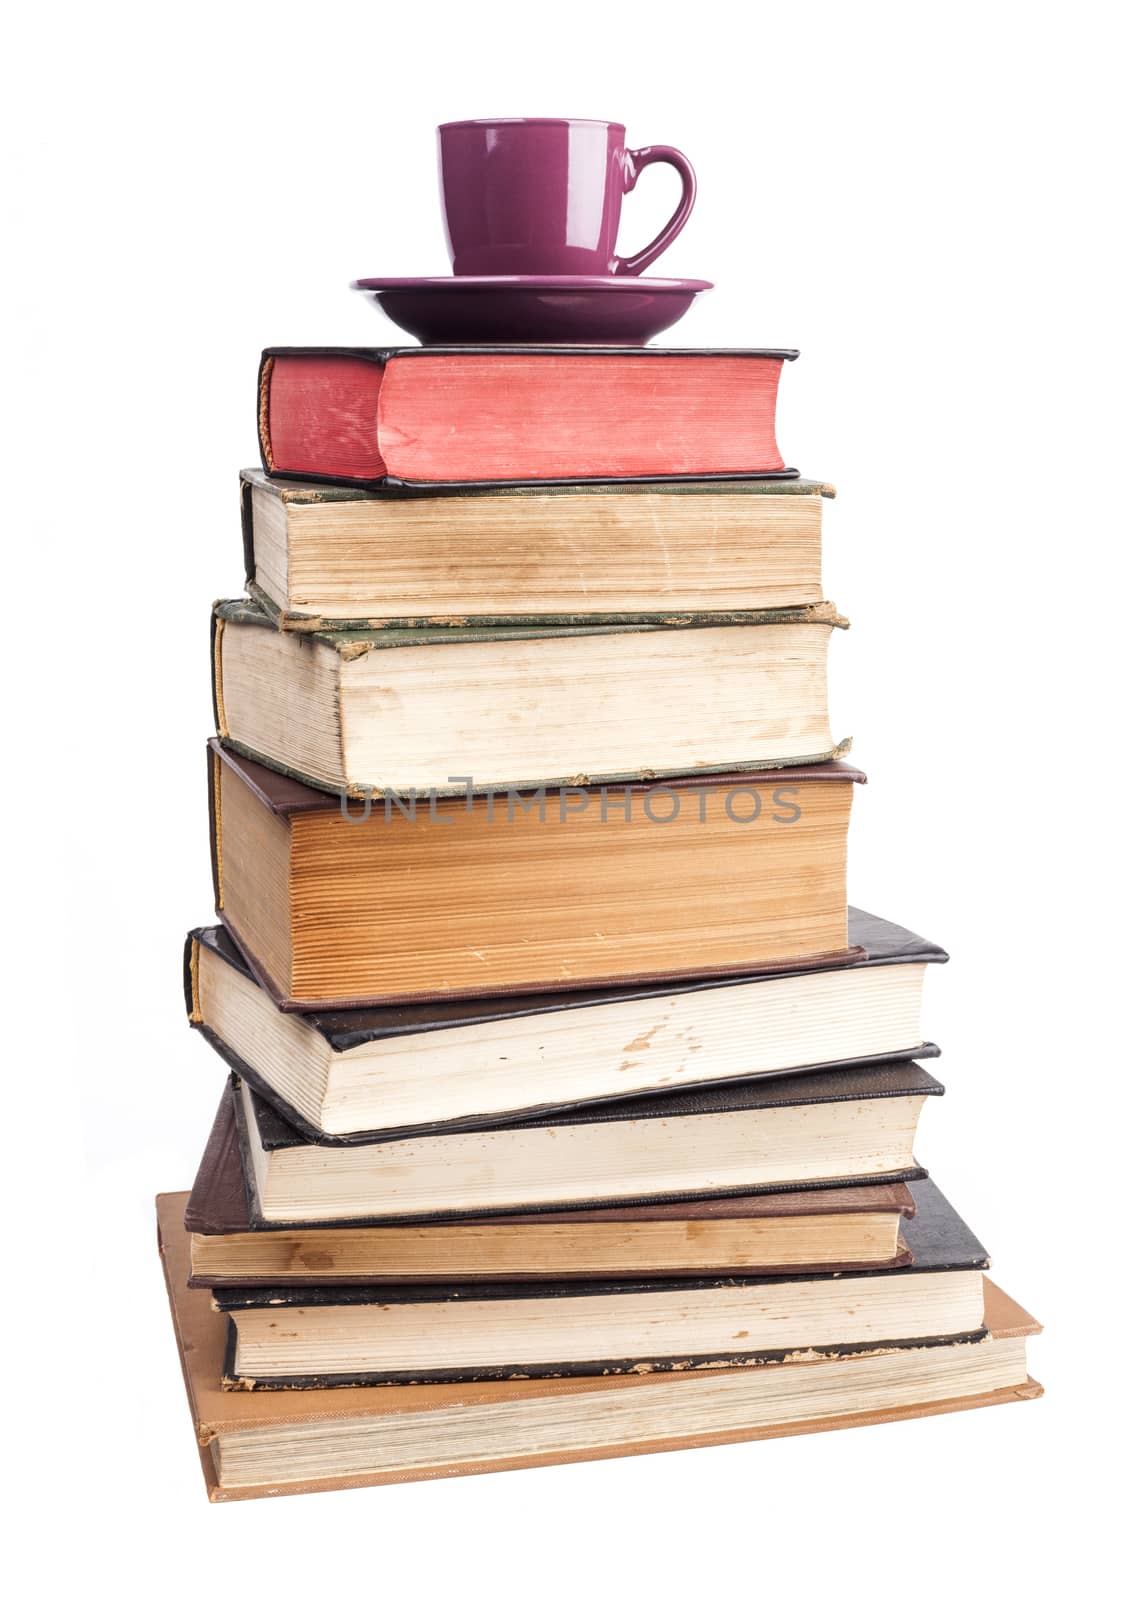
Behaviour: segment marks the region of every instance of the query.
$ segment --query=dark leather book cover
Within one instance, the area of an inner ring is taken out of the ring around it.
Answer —
[[[907,1220],[916,1213],[914,1195],[906,1183],[873,1183],[860,1186],[820,1190],[798,1190],[700,1199],[674,1204],[641,1205],[517,1214],[497,1214],[476,1224],[477,1232],[486,1227],[540,1226],[595,1222],[700,1221],[891,1212]],[[241,1164],[240,1144],[232,1084],[226,1083],[185,1211],[185,1227],[191,1232],[212,1236],[255,1231]],[[293,1223],[286,1230],[319,1230],[323,1223]],[[372,1226],[397,1226],[384,1219]],[[335,1229],[359,1224],[335,1223]],[[424,1223],[419,1226],[443,1226],[438,1223]]]
[[[240,1142],[235,1111],[233,1087],[230,1080],[225,1086],[185,1208],[184,1220],[186,1231],[208,1235],[218,1235],[251,1231],[253,1227],[241,1159]]]
[[[741,787],[785,787],[806,782],[866,782],[866,774],[842,760],[824,760],[792,766],[770,766],[757,762],[722,772],[671,774],[662,781],[621,773],[608,773],[601,781],[584,784],[557,784],[553,778],[543,784],[473,784],[473,796],[515,794],[529,797],[542,788],[568,787],[598,794],[612,785],[638,795],[653,789],[737,789]],[[212,754],[241,779],[261,803],[277,816],[290,816],[307,811],[335,811],[353,797],[364,801],[367,795],[331,786],[321,789],[269,757],[249,754],[234,740],[221,733],[207,742]],[[437,783],[435,790],[438,800],[467,798],[467,787]],[[213,702],[219,728],[224,728],[224,717],[216,699],[216,679],[213,675]],[[213,653],[213,674],[216,670],[216,657]],[[339,641],[350,635],[338,634]]]
[[[263,350],[257,380],[257,429],[263,470],[274,479],[363,488],[392,495],[432,495],[438,492],[496,491],[527,487],[594,487],[612,485],[744,482],[751,479],[796,480],[799,470],[785,467],[763,470],[695,474],[677,473],[590,475],[576,477],[438,478],[420,481],[383,471],[372,476],[348,476],[306,468],[301,472],[286,470],[276,459],[272,443],[271,412],[272,371],[277,358],[351,359],[383,368],[393,360],[417,357],[468,357],[470,347],[304,347],[278,346]],[[645,360],[669,357],[700,359],[737,358],[783,363],[798,359],[797,349],[731,349],[652,347],[633,348],[601,346],[511,346],[475,346],[475,355],[518,358],[544,357],[558,361],[564,357],[631,357]]]
[[[729,480],[711,479],[651,479],[644,487],[640,481],[620,479],[598,484],[588,479],[566,484],[485,485],[466,487],[432,485],[407,497],[403,492],[372,488],[354,481],[329,484],[321,480],[299,480],[269,474],[261,468],[245,468],[240,471],[243,510],[248,490],[261,489],[286,506],[360,503],[408,498],[412,499],[569,497],[573,498],[663,494],[677,498],[704,495],[739,494],[757,497],[791,495],[836,499],[836,487],[823,480],[800,477],[764,477]]]
[[[666,1277],[652,1277],[617,1281],[448,1285],[356,1286],[318,1286],[279,1285],[217,1288],[212,1295],[219,1309],[225,1312],[279,1305],[298,1307],[526,1300],[566,1300],[594,1295],[633,1295],[671,1292],[673,1285]],[[986,1270],[990,1264],[988,1252],[936,1185],[926,1177],[908,1184],[916,1209],[902,1229],[916,1263],[902,1273],[902,1278],[936,1272]],[[822,1281],[833,1277],[866,1278],[886,1274],[884,1269],[872,1267],[852,1273],[832,1273],[813,1270],[748,1278],[722,1275],[682,1281],[680,1289],[692,1293],[736,1286]]]
[[[338,1054],[375,1041],[531,1015],[549,1015],[557,1012],[772,980],[782,974],[762,972],[747,976],[678,981],[661,985],[484,997],[348,1011],[290,1013],[312,1029]],[[229,1067],[241,1074],[282,1116],[309,1138],[317,1139],[321,1132],[232,1052],[200,1015],[196,995],[197,946],[205,947],[249,981],[260,981],[224,926],[194,929],[187,936],[184,951],[183,984],[188,1019]],[[849,943],[865,951],[861,967],[945,962],[949,957],[940,947],[899,926],[852,907],[849,911]],[[884,1059],[932,1059],[941,1054],[936,1044],[926,1041],[908,1050],[889,1055],[849,1058],[788,1070],[809,1071],[864,1065]],[[495,1125],[525,1121],[545,1110],[563,1110],[588,1101],[526,1107],[498,1120]],[[445,1125],[456,1131],[478,1126],[481,1119],[453,1119],[447,1124],[411,1125],[409,1132],[430,1131]],[[726,1080],[705,1080],[706,1088]],[[645,1095],[666,1092],[648,1089]]]
[[[221,1383],[231,1391],[314,1391],[371,1386],[557,1380],[599,1377],[776,1366],[798,1360],[798,1349],[770,1349],[747,1355],[726,1351],[688,1357],[553,1363],[473,1368],[409,1369],[403,1371],[289,1375],[282,1377],[246,1376],[236,1372],[236,1325],[230,1318]],[[838,1359],[895,1351],[980,1343],[990,1335],[983,1325],[974,1329],[936,1336],[807,1346],[806,1357]],[[607,1290],[629,1289],[629,1285],[609,1279],[600,1286]],[[673,1283],[657,1284],[656,1291],[674,1289]],[[214,1299],[221,1294],[241,1291],[211,1290]],[[392,1303],[392,1289],[380,1297]],[[686,1279],[680,1287],[691,1287]]]
[[[774,1074],[761,1077],[585,1104],[523,1118],[522,1129],[549,1128],[723,1114],[827,1103],[911,1096],[940,1096],[944,1086],[914,1061],[896,1057],[867,1065],[795,1074]],[[337,1135],[301,1132],[258,1091],[252,1090],[260,1144],[269,1151],[307,1145],[338,1147],[395,1143],[422,1137],[454,1137],[472,1130],[505,1130],[513,1126],[513,1119],[480,1118],[473,1125],[427,1124],[412,1128]],[[246,1068],[234,1064],[233,1072],[253,1086]],[[234,1063],[240,1060],[231,1052],[227,1052]]]
[[[318,1033],[334,1052],[344,1052],[374,1041],[520,1017],[553,1014],[557,1012],[774,981],[783,975],[764,971],[750,975],[678,980],[667,983],[599,989],[501,995],[344,1011],[291,1012]],[[851,906],[848,912],[849,944],[865,952],[855,967],[945,963],[949,957],[941,947],[896,924]],[[256,977],[224,926],[192,929],[185,940],[184,965],[186,1008],[192,1025],[201,1026],[195,1015],[192,978],[193,946],[198,942],[246,978]],[[938,1047],[927,1043],[911,1054],[921,1059],[939,1054]]]
[[[378,1132],[330,1136],[306,1118],[251,1067],[196,1013],[194,994],[194,950],[192,934],[186,947],[184,985],[190,1023],[232,1072],[247,1081],[258,1097],[307,1142],[364,1143],[379,1138],[385,1140],[527,1125],[544,1117],[613,1104],[640,1104],[673,1092],[662,1088],[646,1089],[632,1095],[597,1097],[586,1100],[536,1104],[505,1113],[464,1116],[445,1120],[401,1125]],[[939,1047],[928,1041],[902,1052],[847,1059],[759,1075],[759,1079],[730,1077],[700,1081],[699,1088],[710,1090],[734,1084],[898,1062],[933,1059],[941,1054]],[[292,1013],[308,1023],[321,1016],[317,1013]],[[199,931],[224,934],[228,944],[234,948],[224,929]],[[380,1038],[386,1035],[376,1031],[362,1038]],[[544,1006],[539,1009],[548,1012],[555,1008]],[[254,977],[244,962],[242,968]]]
[[[223,1313],[282,1306],[290,1308],[489,1302],[564,1302],[608,1296],[644,1296],[673,1293],[673,1280],[655,1277],[640,1279],[447,1285],[415,1285],[218,1287],[211,1292],[215,1307]],[[332,1388],[358,1385],[588,1376],[623,1371],[686,1370],[706,1367],[766,1365],[798,1358],[797,1349],[768,1349],[757,1352],[713,1352],[675,1359],[610,1360],[487,1368],[422,1369],[394,1372],[315,1373],[254,1380],[255,1388]],[[915,1262],[901,1272],[902,1281],[924,1274],[987,1269],[987,1251],[936,1187],[928,1179],[912,1185],[917,1211],[904,1230]],[[681,1280],[680,1289],[692,1295],[716,1290],[834,1279],[847,1280],[889,1275],[872,1267],[866,1271],[826,1274],[816,1271],[741,1278],[733,1276]],[[917,1348],[982,1340],[988,1331],[983,1326],[934,1338],[832,1344],[813,1348],[811,1355],[847,1356],[883,1349]],[[226,1353],[225,1380],[235,1388],[250,1383],[234,1371],[235,1339],[233,1327]]]
[[[795,1098],[766,1099],[762,1104],[801,1104],[910,1095],[938,1096],[944,1093],[943,1085],[913,1063],[893,1061],[872,1067],[743,1084],[658,1096],[641,1097],[631,1109],[643,1118],[724,1113],[749,1109],[743,1102],[747,1091],[768,1091],[774,1083],[797,1083],[804,1092]],[[296,1225],[293,1220],[275,1221],[265,1219],[258,1205],[252,1174],[250,1139],[268,1151],[306,1145],[332,1148],[363,1143],[389,1144],[405,1141],[404,1133],[306,1139],[248,1083],[255,1127],[248,1128],[242,1097],[234,1091],[233,1102],[251,1229],[288,1229]],[[682,1204],[691,1200],[785,1193],[801,1190],[830,1190],[881,1184],[907,1184],[928,1174],[918,1165],[883,1173],[789,1182],[744,1185],[712,1190],[710,1197],[695,1188],[677,1193],[648,1193],[607,1203],[600,1195],[558,1206],[560,1211],[605,1210],[625,1205]],[[628,1102],[615,1102],[527,1120],[522,1128],[633,1120]],[[335,1219],[334,1226],[378,1226],[384,1223],[412,1225],[430,1221],[454,1222],[495,1216],[491,1207],[389,1216]],[[515,1207],[509,1215],[529,1214],[546,1210],[542,1205]],[[446,1126],[436,1131],[437,1138],[454,1137],[456,1131]],[[840,1084],[815,1082],[824,1079],[845,1081]],[[234,1089],[240,1078],[235,1072],[231,1081]],[[515,1125],[504,1123],[501,1132]]]
[[[338,809],[342,802],[341,792],[328,793],[264,763],[235,751],[215,736],[208,741],[208,749],[236,775],[273,814],[283,816],[318,811]],[[760,768],[755,779],[761,786],[827,782],[866,783],[865,773],[841,760],[788,767]],[[663,788],[676,790],[715,787],[733,787],[754,782],[751,770],[733,769],[727,772],[666,778]],[[639,779],[617,784],[637,794],[658,786],[650,781]],[[523,794],[536,792],[533,787],[515,786]],[[596,792],[602,785],[578,785]],[[453,794],[463,797],[466,790],[462,787]]]

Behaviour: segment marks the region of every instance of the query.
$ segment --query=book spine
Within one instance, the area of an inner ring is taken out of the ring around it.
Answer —
[[[186,936],[183,959],[183,985],[185,1002],[188,1019],[191,1026],[199,1027],[203,1021],[199,1000],[199,955],[200,945],[198,935],[199,930],[193,930]]]
[[[246,583],[250,585],[254,582],[256,574],[255,565],[253,495],[253,485],[241,479],[240,488],[240,513],[244,567]]]
[[[215,907],[219,915],[223,910],[222,830],[221,807],[221,756],[210,748],[206,748],[208,767],[208,794],[211,865]]]
[[[224,710],[222,649],[225,619],[214,606],[211,618],[210,637],[210,676],[214,723],[217,735],[223,739],[228,738],[228,729]]]
[[[257,381],[257,431],[263,468],[266,473],[273,473],[273,464],[270,431],[270,389],[271,375],[274,364],[274,357],[269,351],[263,351]]]
[[[387,361],[396,351],[378,350],[280,348],[266,349],[262,354],[257,381],[257,428],[261,460],[265,474],[283,479],[380,490],[390,481],[386,475],[384,462],[378,453],[373,464],[381,470],[373,475],[352,471],[346,475],[304,470],[299,472],[280,468],[276,462],[272,428],[273,386],[278,375],[277,364],[281,360],[291,367],[298,358],[305,362],[351,362],[360,367],[379,368],[379,385]],[[376,437],[378,417],[375,398],[372,422]]]

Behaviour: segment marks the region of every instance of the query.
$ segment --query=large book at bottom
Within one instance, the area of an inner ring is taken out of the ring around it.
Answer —
[[[912,1418],[1036,1398],[1043,1390],[1026,1373],[1025,1338],[1041,1330],[1031,1317],[989,1281],[986,1285],[986,1341],[879,1353],[849,1359],[805,1361],[771,1369],[421,1386],[305,1392],[226,1392],[221,1386],[227,1320],[211,1310],[208,1290],[188,1288],[189,1244],[184,1225],[186,1193],[157,1197],[159,1242],[185,1381],[209,1499],[223,1501],[454,1476],[751,1440]],[[900,1393],[906,1403],[888,1406],[884,1399]]]

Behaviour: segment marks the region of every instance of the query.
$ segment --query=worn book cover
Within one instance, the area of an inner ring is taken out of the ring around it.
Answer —
[[[517,1303],[530,1323],[546,1321],[562,1329],[561,1338],[568,1343],[576,1321],[587,1328],[602,1315],[601,1302],[639,1303],[646,1319],[660,1319],[674,1300],[742,1289],[741,1304],[747,1305],[765,1284],[769,1291],[834,1278],[841,1282],[881,1278],[904,1289],[933,1274],[981,1271],[989,1265],[986,1250],[936,1186],[926,1179],[911,1185],[917,1213],[905,1223],[905,1236],[915,1261],[898,1275],[875,1268],[845,1273],[793,1272],[771,1276],[688,1278],[677,1284],[669,1278],[545,1282],[339,1286],[282,1284],[250,1287],[221,1286],[212,1291],[216,1309],[234,1316],[246,1311],[336,1309],[348,1316],[354,1307],[435,1307],[442,1320],[448,1308],[472,1305],[482,1310]],[[769,1364],[799,1359],[796,1346],[749,1349],[739,1339],[731,1348],[706,1350],[691,1345],[676,1356],[660,1357],[645,1349],[623,1357],[612,1353],[599,1360],[560,1359],[551,1366],[515,1361],[502,1366],[439,1367],[425,1364],[403,1370],[254,1374],[254,1386],[324,1388],[374,1384],[525,1379]],[[983,1338],[983,1325],[940,1334],[922,1333],[915,1338],[839,1343],[814,1347],[814,1353],[844,1356],[879,1348],[898,1348]],[[237,1372],[235,1330],[227,1345],[226,1382],[253,1387],[246,1365]],[[697,1318],[691,1311],[687,1338],[696,1338]]]
[[[699,611],[725,616],[754,609],[821,602],[822,503],[835,495],[831,485],[811,479],[541,485],[445,490],[414,494],[282,480],[256,469],[241,472],[241,521],[247,590],[281,629],[299,631],[385,627],[580,625],[619,621],[686,623]]]
[[[494,812],[491,797],[438,796],[439,826],[429,827],[431,801],[422,802],[422,827],[390,805],[348,811],[346,801],[239,755],[212,740],[208,768],[213,878],[218,914],[254,972],[282,1010],[338,1010],[448,998],[616,987],[636,983],[849,965],[865,957],[847,938],[845,871],[851,790],[865,775],[840,762],[763,772],[670,780],[663,786],[672,820],[662,827],[640,819],[604,825],[602,794],[568,812],[526,804]],[[295,884],[328,849],[340,863],[331,892],[314,876],[311,889],[321,922],[294,916]],[[270,915],[247,863],[256,857],[271,878],[275,908]],[[658,786],[628,783],[615,797],[619,805],[641,804]],[[518,850],[526,864],[522,897],[512,893]],[[425,918],[425,907],[448,904],[446,919]],[[738,793],[755,827],[736,821]]]
[[[457,750],[471,791],[593,786],[820,765],[847,755],[851,741],[834,737],[828,714],[825,666],[831,632],[849,626],[832,604],[684,616],[670,623],[619,621],[599,624],[341,629],[281,633],[265,606],[240,597],[213,606],[210,656],[215,730],[226,747],[334,794],[466,792],[450,775]]]
[[[244,1078],[252,1092],[258,1142],[268,1151],[303,1145],[348,1148],[430,1138],[457,1138],[472,1132],[513,1129],[518,1133],[533,1129],[664,1120],[676,1117],[716,1116],[734,1112],[887,1099],[896,1097],[944,1095],[944,1086],[912,1058],[888,1058],[868,1064],[736,1080],[638,1096],[631,1095],[540,1113],[523,1119],[484,1117],[452,1123],[422,1124],[347,1134],[332,1134],[296,1125],[297,1120],[276,1096],[268,1097],[252,1087],[252,1081],[239,1058],[227,1049],[222,1053],[235,1078]]]
[[[891,1183],[717,1197],[666,1204],[619,1205],[606,1208],[529,1212],[478,1219],[473,1225],[414,1221],[410,1231],[467,1235],[465,1254],[470,1260],[483,1253],[483,1241],[501,1233],[514,1233],[530,1243],[524,1277],[548,1279],[553,1275],[540,1263],[545,1233],[576,1229],[634,1230],[639,1237],[651,1228],[687,1230],[690,1240],[700,1239],[701,1276],[712,1267],[709,1262],[711,1225],[720,1221],[759,1222],[769,1219],[846,1218],[884,1216],[903,1222],[915,1215],[916,1201],[908,1185]],[[293,1242],[285,1281],[293,1284],[399,1282],[396,1270],[358,1275],[326,1267],[334,1255],[327,1241],[367,1232],[364,1225],[344,1224],[342,1229],[301,1222],[286,1228],[257,1228],[245,1181],[233,1092],[226,1085],[185,1210],[185,1229],[204,1239],[237,1235],[263,1240],[272,1251],[276,1239]],[[845,1259],[811,1264],[813,1270],[834,1272],[873,1267],[897,1268],[910,1265],[914,1257],[899,1233],[896,1253],[887,1260],[868,1262]],[[507,1275],[483,1269],[478,1259],[475,1272],[449,1273],[444,1281],[490,1281]],[[194,1282],[204,1284],[242,1281],[231,1271],[220,1277],[198,1272],[194,1263]],[[743,1275],[798,1270],[787,1265],[727,1268]],[[402,1231],[387,1220],[374,1225],[387,1240]],[[604,1272],[603,1276],[641,1276],[624,1266]],[[674,1277],[697,1276],[694,1268],[672,1269]],[[417,1271],[404,1281],[427,1281],[428,1276]],[[259,1270],[248,1282],[266,1281]],[[559,1271],[557,1277],[574,1277],[579,1273]]]
[[[398,1131],[306,1139],[245,1082],[234,1098],[252,1227],[293,1226],[295,1221],[356,1222],[464,1221],[504,1212],[589,1210],[590,1206],[650,1205],[803,1189],[835,1189],[924,1177],[910,1146],[924,1100],[944,1091],[916,1062],[882,1062],[879,1066],[761,1080],[588,1107],[493,1130],[485,1125],[470,1133],[448,1130],[422,1136]],[[780,1154],[785,1141],[793,1152],[822,1113],[843,1130],[840,1159],[819,1149],[813,1172]],[[680,1117],[701,1155],[678,1161],[672,1140]],[[618,1145],[627,1150],[621,1166],[608,1166],[608,1152]],[[564,1179],[556,1140],[561,1134],[568,1173]],[[754,1142],[765,1114],[767,1138]],[[872,1123],[862,1119],[873,1103],[877,1108]],[[475,1182],[477,1197],[471,1199],[466,1186]],[[600,1152],[587,1162],[587,1146]],[[727,1159],[727,1177],[716,1168]],[[728,1157],[711,1154],[723,1145]]]
[[[797,470],[785,466],[774,437],[775,407],[780,370],[798,351],[536,346],[431,347],[276,347],[263,351],[258,380],[258,419],[262,464],[270,475],[405,491],[420,488],[698,478],[797,477]]]
[[[900,1352],[791,1368],[745,1369],[730,1373],[658,1373],[646,1376],[284,1392],[229,1392],[222,1387],[226,1321],[211,1310],[208,1290],[188,1288],[188,1236],[182,1227],[185,1193],[158,1196],[158,1236],[175,1335],[206,1491],[213,1502],[384,1484],[756,1440],[991,1407],[1042,1395],[1041,1387],[1027,1376],[1022,1342],[1041,1328],[1029,1314],[985,1278],[984,1320],[992,1345],[959,1345],[936,1356],[949,1369],[935,1386],[921,1386],[904,1404],[869,1402],[846,1390],[846,1382],[866,1361],[877,1392],[909,1395],[908,1369],[917,1356]],[[811,1377],[832,1381],[829,1394],[817,1399],[795,1390]],[[533,1437],[530,1424],[550,1407],[560,1418]],[[761,1400],[794,1385],[772,1418]],[[360,1446],[347,1459],[334,1442],[348,1433]],[[245,1442],[259,1465],[231,1456],[229,1447]],[[987,1362],[1015,1346],[1017,1359]],[[486,1434],[477,1427],[481,1417],[494,1425]]]
[[[628,1005],[750,985],[790,981],[777,974],[765,972],[739,977],[680,980],[664,985],[487,997],[347,1011],[289,1013],[339,1056],[376,1042],[489,1025],[509,1019],[566,1014],[619,1005]],[[201,949],[219,958],[251,983],[259,981],[224,926],[193,929],[186,938],[183,963],[183,988],[188,1019],[229,1066],[236,1070],[301,1133],[317,1139],[322,1130],[267,1084],[248,1062],[238,1057],[203,1017],[199,989]],[[864,958],[851,969],[854,973],[883,967],[943,963],[949,958],[941,947],[898,925],[851,907],[848,914],[850,943],[864,951]],[[793,1071],[868,1065],[883,1060],[936,1058],[940,1052],[934,1043],[923,1041],[904,1050],[890,1050],[783,1069]],[[602,1097],[556,1100],[541,1098],[538,1082],[531,1083],[531,1105],[493,1119],[496,1126],[599,1101]],[[477,1125],[475,1121],[455,1117],[446,1124],[454,1130]],[[693,1080],[707,1087],[733,1079],[707,1076]],[[666,1093],[666,1089],[652,1088],[637,1093]]]

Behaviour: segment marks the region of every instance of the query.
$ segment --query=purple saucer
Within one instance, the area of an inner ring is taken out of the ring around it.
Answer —
[[[369,278],[356,281],[351,288],[367,293],[392,322],[425,345],[537,343],[639,346],[679,321],[698,294],[713,287],[708,281],[621,276],[493,277],[452,276],[415,278]]]

